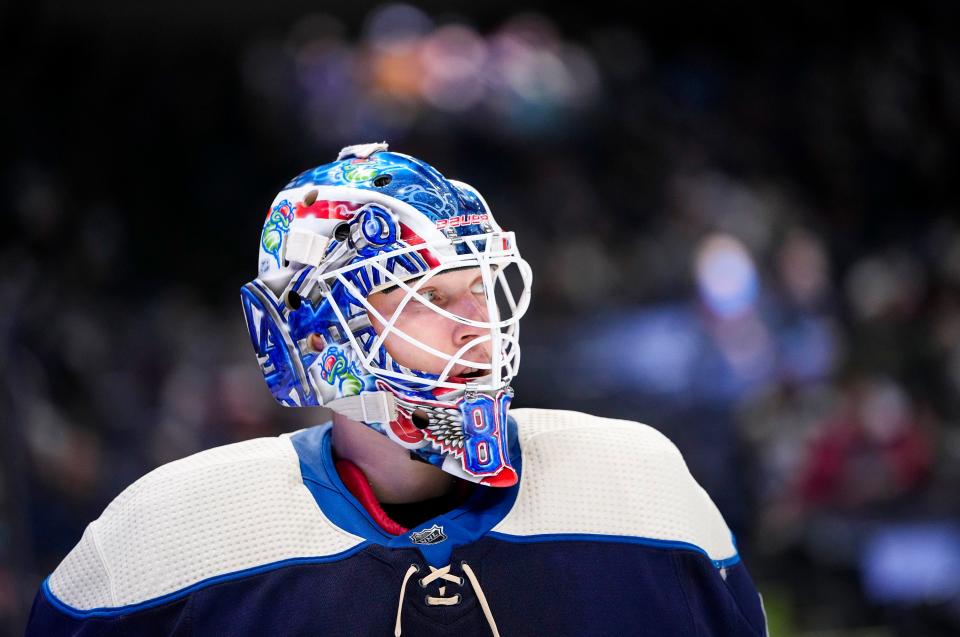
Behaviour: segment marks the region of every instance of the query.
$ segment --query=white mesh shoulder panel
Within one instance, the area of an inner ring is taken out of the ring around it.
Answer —
[[[512,510],[492,531],[521,536],[547,534],[593,534],[626,536],[689,543],[701,548],[714,560],[725,560],[736,555],[730,532],[716,506],[691,475],[678,449],[667,437],[649,426],[630,421],[607,419],[569,411],[530,409],[515,409],[510,412],[517,422],[523,457],[522,472],[519,494]]]
[[[123,491],[87,529],[78,545],[66,557],[49,579],[50,589],[59,600],[76,609],[118,607],[150,600],[185,588],[205,579],[291,558],[334,555],[362,543],[363,539],[337,528],[322,513],[301,478],[298,457],[288,437],[255,439],[209,450],[163,466],[149,473]]]

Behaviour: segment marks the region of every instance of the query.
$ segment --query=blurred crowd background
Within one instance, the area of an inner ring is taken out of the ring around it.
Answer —
[[[613,5],[564,9],[509,3],[333,4],[288,0],[267,4],[94,0],[16,3],[0,9],[1,140],[0,392],[0,634],[19,634],[36,587],[80,537],[83,529],[124,486],[160,464],[218,444],[284,432],[327,419],[322,411],[284,410],[272,404],[246,337],[237,291],[256,274],[257,244],[266,206],[285,181],[306,168],[331,161],[343,145],[382,140],[478,187],[534,267],[534,302],[522,329],[523,360],[515,405],[574,409],[650,423],[677,441],[693,473],[725,513],[765,601],[773,636],[884,637],[960,634],[960,52],[957,4],[915,2],[902,9],[788,2],[762,11],[746,5],[707,8],[683,2],[618,14]]]

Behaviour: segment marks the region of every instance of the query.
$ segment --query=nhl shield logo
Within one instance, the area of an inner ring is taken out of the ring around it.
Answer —
[[[410,538],[413,543],[430,545],[439,543],[445,541],[447,537],[444,532],[442,526],[435,524],[431,527],[410,534]]]

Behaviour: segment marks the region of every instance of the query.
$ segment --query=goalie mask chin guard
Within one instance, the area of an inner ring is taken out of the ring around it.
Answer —
[[[261,236],[259,276],[240,290],[244,315],[261,370],[275,399],[285,406],[324,406],[365,424],[409,450],[415,456],[461,478],[491,486],[515,485],[518,475],[510,463],[507,415],[513,392],[510,385],[520,363],[519,321],[529,305],[532,272],[517,250],[513,234],[500,229],[481,195],[468,184],[446,179],[432,167],[407,155],[389,152],[385,143],[346,147],[335,161],[300,174],[279,193],[268,211]],[[439,350],[397,327],[398,317],[415,303],[477,334],[453,352]],[[422,293],[438,275],[466,268],[476,269],[481,317],[459,315],[432,302]],[[434,372],[410,368],[395,360],[384,344],[391,336],[438,361]],[[367,299],[373,294],[390,289],[403,295],[390,315],[381,314]]]

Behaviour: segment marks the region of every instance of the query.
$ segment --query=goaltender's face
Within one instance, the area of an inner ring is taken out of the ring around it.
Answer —
[[[452,356],[475,338],[489,334],[489,330],[460,323],[444,316],[414,299],[410,299],[395,322],[395,327],[410,336],[439,351]],[[443,272],[429,279],[418,291],[420,296],[454,315],[477,321],[488,321],[488,314],[480,269],[475,267]],[[387,350],[401,366],[440,375],[448,361],[415,346],[395,333],[389,333],[384,343]],[[400,287],[371,294],[368,298],[369,302],[388,322],[406,294]],[[489,340],[474,345],[461,356],[468,361],[490,363],[490,344]],[[451,369],[448,375],[456,377],[473,374],[476,369],[457,363]],[[384,325],[371,314],[371,323],[378,334],[382,333]],[[416,286],[416,282],[410,281],[407,285]]]

